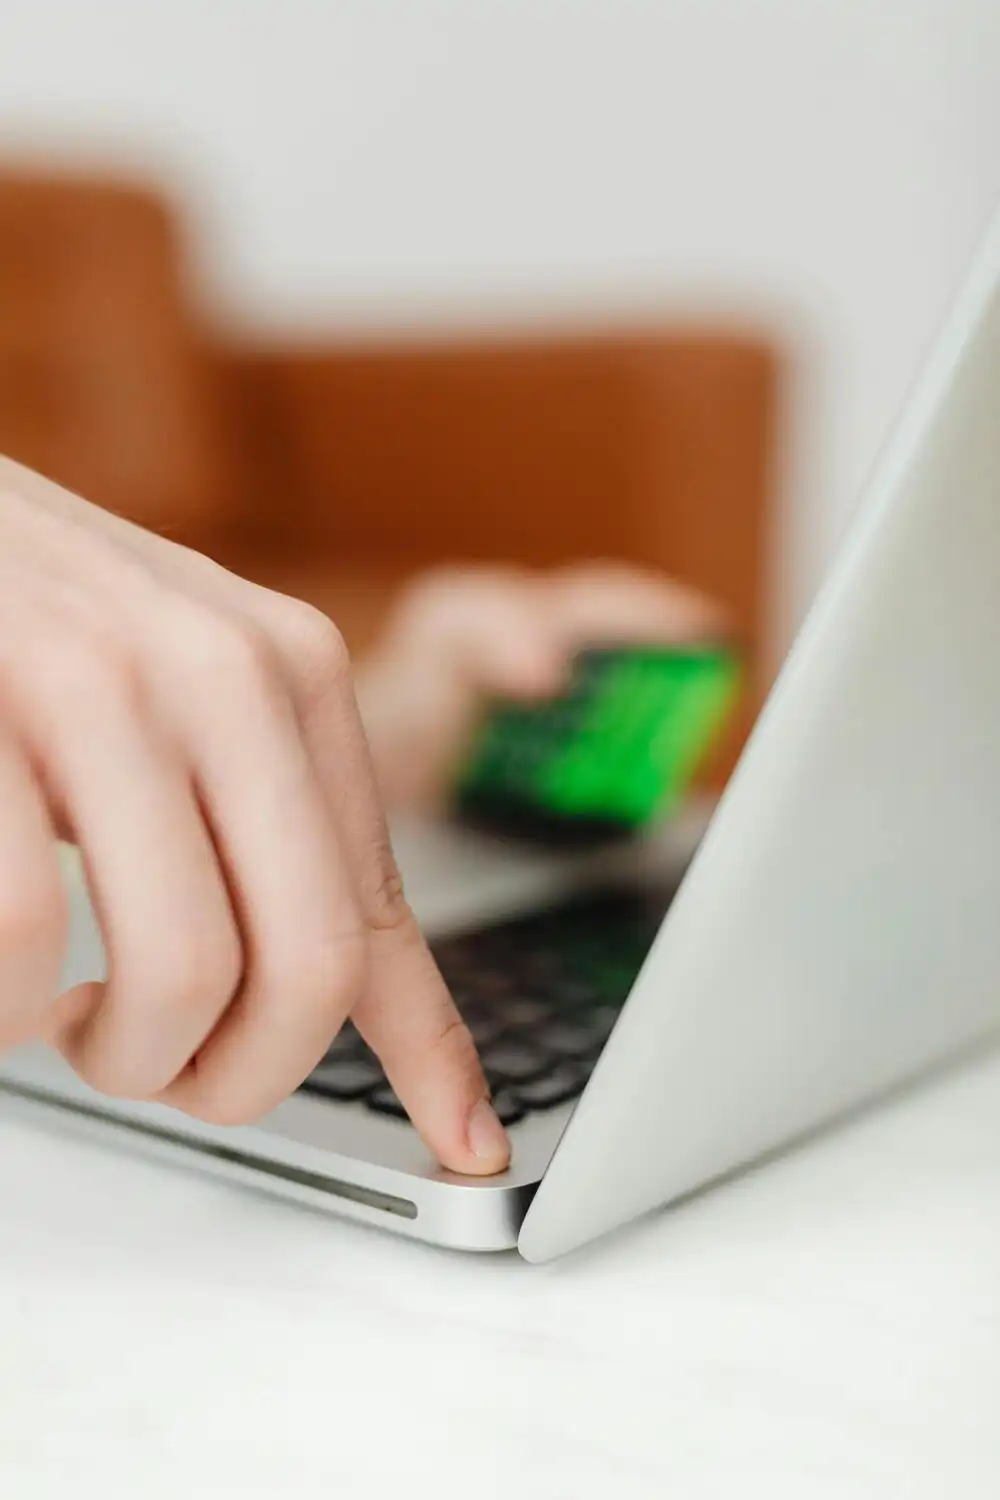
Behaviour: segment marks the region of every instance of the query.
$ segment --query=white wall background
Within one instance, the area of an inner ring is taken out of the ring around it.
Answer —
[[[799,612],[857,496],[857,490],[1000,186],[1000,4],[995,0],[153,0],[3,0],[0,9],[0,145],[158,161],[191,199],[212,288],[233,315],[263,322],[363,322],[583,308],[727,306],[776,317],[799,353],[795,421],[780,558],[786,617]]]

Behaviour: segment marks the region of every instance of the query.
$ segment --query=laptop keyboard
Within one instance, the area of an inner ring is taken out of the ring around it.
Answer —
[[[434,945],[435,957],[478,1047],[498,1115],[506,1125],[577,1099],[585,1086],[653,941],[669,901],[669,894],[618,890],[575,900],[542,913],[493,926]],[[406,1119],[405,1110],[388,1083],[378,1060],[349,1023],[335,1040],[323,1061],[303,1084],[302,1091],[339,1102],[357,1104],[379,1114]]]

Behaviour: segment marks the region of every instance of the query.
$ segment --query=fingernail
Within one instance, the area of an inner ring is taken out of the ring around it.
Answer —
[[[480,1160],[501,1165],[509,1159],[510,1143],[506,1132],[488,1100],[483,1099],[476,1105],[469,1119],[468,1128],[468,1143],[474,1155]]]

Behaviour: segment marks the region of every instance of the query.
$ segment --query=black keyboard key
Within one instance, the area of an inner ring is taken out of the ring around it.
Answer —
[[[619,1005],[624,1003],[636,979],[642,961],[640,957],[635,962],[629,963],[618,962],[613,964],[605,961],[596,968],[593,974],[596,991],[601,1000],[606,1002],[611,1001]]]
[[[408,1119],[407,1111],[390,1085],[385,1084],[368,1095],[365,1101],[368,1108],[378,1113],[384,1114],[402,1120]]]
[[[552,1005],[543,999],[530,998],[525,996],[518,996],[503,1001],[497,1007],[497,1014],[501,1015],[506,1026],[519,1029],[535,1027],[545,1021],[552,1014]]]
[[[523,1102],[515,1093],[508,1091],[500,1091],[491,1100],[492,1105],[501,1122],[505,1127],[509,1127],[523,1119],[527,1111]]]
[[[506,1029],[504,1021],[500,1016],[478,1016],[466,1021],[477,1047],[481,1051],[497,1042],[504,1033]]]
[[[527,1111],[540,1111],[557,1106],[579,1096],[585,1086],[588,1076],[588,1070],[577,1063],[565,1062],[559,1064],[549,1072],[534,1081],[520,1085],[517,1090],[517,1098]]]
[[[616,1025],[621,1012],[621,1007],[617,1005],[603,1005],[587,1015],[587,1025],[596,1041],[602,1046],[606,1043]]]
[[[553,999],[561,1008],[574,1009],[599,1004],[603,997],[600,985],[590,978],[573,975],[562,975],[551,980],[550,991]]]
[[[501,1088],[506,1084],[517,1084],[535,1078],[545,1071],[548,1061],[544,1053],[517,1040],[500,1042],[482,1050],[481,1058],[486,1074],[492,1085]]]
[[[467,989],[452,989],[452,995],[458,1009],[469,1026],[480,1021],[495,1021],[503,1001],[495,996],[484,996],[471,992]]]
[[[510,1125],[534,1109],[543,1110],[579,1095],[592,1064],[609,1036],[672,892],[653,896],[619,892],[574,900],[562,908],[447,940],[436,949],[442,971],[473,1034],[502,1119]],[[349,1022],[303,1089],[335,1100],[359,1104],[402,1121],[407,1115],[372,1053]]]
[[[346,1025],[332,1041],[326,1055],[330,1058],[367,1058],[371,1056],[370,1050],[353,1026]]]
[[[532,1033],[532,1042],[559,1058],[586,1058],[599,1051],[605,1039],[604,1034],[580,1021],[560,1018],[549,1022]]]
[[[520,952],[514,949],[509,959],[512,973],[516,976],[519,986],[529,993],[535,995],[548,995],[551,985],[563,972],[562,957],[557,951],[543,949]]]
[[[470,1001],[479,1004],[491,1001],[497,1001],[510,994],[514,983],[512,976],[502,965],[495,970],[483,970],[467,978],[464,987]]]
[[[349,1101],[360,1099],[384,1082],[384,1074],[374,1057],[369,1060],[364,1058],[328,1056],[311,1074],[304,1087],[340,1100]]]

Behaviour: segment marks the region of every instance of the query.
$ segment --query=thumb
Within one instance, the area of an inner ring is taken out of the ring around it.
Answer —
[[[358,676],[359,699],[385,797],[397,806],[439,806],[448,789],[450,778],[475,731],[485,701],[494,698],[527,700],[548,698],[558,692],[567,678],[571,654],[536,582],[521,575],[486,571],[438,575],[417,587],[398,609],[377,654],[364,664]]]
[[[514,570],[486,569],[437,573],[416,588],[402,606],[386,637],[386,649],[406,659],[409,669],[477,696],[531,697],[556,692],[567,670],[566,649],[548,603],[543,580]]]

